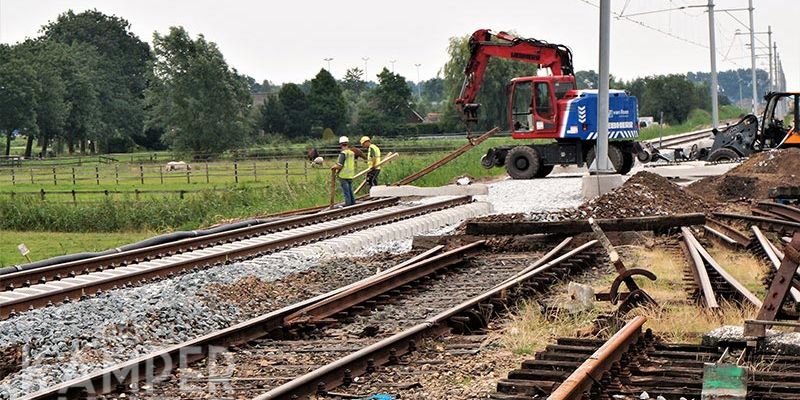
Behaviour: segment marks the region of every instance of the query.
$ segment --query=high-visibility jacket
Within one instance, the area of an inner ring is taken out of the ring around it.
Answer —
[[[346,150],[342,150],[340,154],[344,156],[341,165],[342,167],[339,171],[338,176],[342,179],[353,179],[356,173],[355,168],[355,155],[353,151],[349,149],[344,149]],[[340,156],[340,160],[342,159]]]
[[[380,164],[381,160],[381,151],[379,147],[374,144],[371,144],[368,149],[367,160],[368,166],[372,167],[372,159],[374,158],[376,164]],[[380,170],[382,166],[379,166],[374,169]]]

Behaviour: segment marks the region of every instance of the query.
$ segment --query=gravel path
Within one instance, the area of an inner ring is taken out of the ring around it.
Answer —
[[[487,201],[493,204],[495,214],[514,213],[527,213],[558,210],[564,208],[577,206],[582,203],[581,188],[581,176],[572,174],[555,174],[543,179],[525,180],[518,180],[508,179],[489,184],[489,194],[485,196],[476,196],[476,200]]]

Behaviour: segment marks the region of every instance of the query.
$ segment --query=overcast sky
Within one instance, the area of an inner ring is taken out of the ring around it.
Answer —
[[[597,69],[597,55],[598,0],[506,0],[500,3],[474,0],[438,1],[407,0],[400,2],[368,1],[321,1],[299,0],[286,1],[132,0],[0,0],[0,43],[14,43],[39,34],[41,26],[70,8],[77,11],[95,8],[105,13],[118,15],[130,21],[132,30],[143,40],[150,41],[154,31],[165,32],[171,26],[182,25],[193,35],[202,33],[209,40],[217,43],[230,65],[258,80],[268,79],[274,83],[299,82],[312,77],[325,63],[322,58],[332,57],[331,71],[339,79],[347,68],[365,65],[361,57],[369,57],[368,72],[372,78],[384,66],[391,68],[390,60],[396,60],[395,71],[412,80],[417,80],[416,63],[422,80],[435,76],[446,61],[447,38],[469,34],[479,28],[517,31],[520,35],[567,45],[572,48],[577,69]],[[626,79],[653,74],[709,70],[707,14],[700,7],[681,10],[630,17],[651,27],[647,28],[624,19],[612,20],[611,73]],[[796,21],[800,14],[800,0],[755,0],[755,31],[765,31],[771,24],[778,45],[790,90],[800,88],[800,45],[797,41]],[[734,35],[737,28],[746,29],[725,12],[717,12],[718,65],[720,70],[749,66],[748,50],[744,47],[749,37]],[[613,0],[612,11],[626,15],[693,4],[705,4],[707,0]],[[747,7],[747,0],[716,0],[718,10]],[[747,11],[732,11],[733,15],[744,23],[748,22]],[[677,39],[653,30],[657,29],[682,38]],[[766,56],[757,64],[766,69]],[[767,35],[758,35],[765,43]]]

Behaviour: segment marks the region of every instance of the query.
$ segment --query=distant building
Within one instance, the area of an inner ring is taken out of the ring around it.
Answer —
[[[437,112],[429,112],[425,117],[423,121],[423,122],[428,123],[436,123],[440,121],[441,119],[442,114]]]

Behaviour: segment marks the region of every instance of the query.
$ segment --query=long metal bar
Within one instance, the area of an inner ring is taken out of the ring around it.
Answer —
[[[500,131],[500,128],[495,127],[479,137],[474,139],[470,139],[470,142],[457,149],[443,158],[426,167],[421,170],[398,181],[395,185],[405,185],[411,183],[444,165],[470,150],[491,137]]]
[[[793,279],[800,263],[800,232],[796,232],[793,236],[792,240],[785,248],[785,255],[780,266],[771,283],[763,304],[758,313],[757,320],[762,320],[771,321],[775,320],[786,298],[790,291]],[[744,331],[744,336],[764,336],[766,332],[766,326],[763,325],[745,324]]]
[[[686,227],[682,227],[681,230],[685,243],[686,248],[689,253],[691,260],[691,264],[693,267],[693,273],[702,292],[703,300],[707,308],[717,308],[719,307],[714,290],[703,261],[694,243],[691,239],[693,236],[690,230]]]
[[[611,0],[599,0],[599,53],[598,80],[597,127],[596,156],[593,162],[594,169],[590,165],[590,170],[597,174],[608,173],[614,172],[608,156],[608,128],[610,57],[610,39],[611,17]]]
[[[568,221],[523,222],[467,222],[466,233],[472,235],[512,235],[545,234],[573,234],[593,232],[588,220],[572,220]],[[608,232],[617,231],[640,231],[663,230],[692,225],[703,225],[706,221],[705,215],[701,213],[692,213],[667,216],[654,216],[595,220],[601,229]]]
[[[779,203],[773,202],[763,201],[758,203],[757,202],[757,207],[762,210],[775,214],[791,221],[800,223],[800,210],[796,207]]]
[[[712,128],[717,128],[719,124],[718,88],[717,66],[716,59],[715,21],[714,14],[714,4],[713,0],[708,0],[707,10],[708,14],[710,59],[710,64],[711,80],[710,89],[712,113]]]
[[[758,97],[757,84],[755,44],[754,11],[753,0],[748,0],[749,22],[750,49],[751,51],[751,69],[752,91],[752,114],[758,115],[757,108],[757,101]]]
[[[548,400],[579,400],[583,398],[586,391],[590,389],[595,382],[599,382],[604,374],[609,371],[614,362],[618,362],[631,345],[636,342],[641,334],[641,328],[647,318],[638,316],[631,320],[589,357],[560,385],[548,396]]]
[[[752,239],[746,234],[733,227],[713,218],[707,218],[707,224],[712,228],[723,233],[728,237],[736,241],[741,248],[746,248],[750,246]]]
[[[755,223],[763,228],[771,231],[792,233],[796,230],[800,230],[800,223],[778,219],[732,213],[714,212],[713,215],[722,218],[737,219]]]

